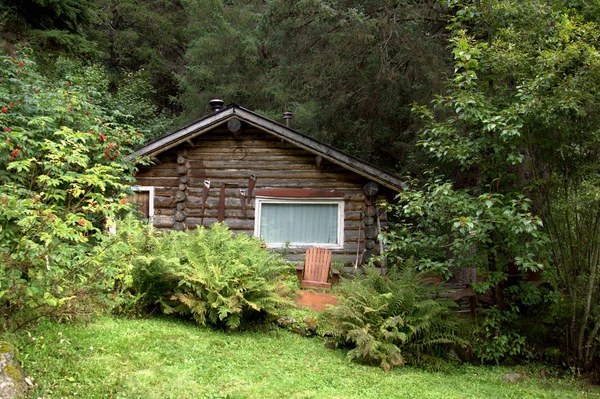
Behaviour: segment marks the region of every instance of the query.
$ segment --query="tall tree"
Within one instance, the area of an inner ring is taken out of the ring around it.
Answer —
[[[187,39],[184,34],[184,29],[187,23],[187,17],[181,1],[152,0],[135,1],[131,0],[94,0],[98,10],[94,16],[92,29],[90,35],[104,54],[103,60],[113,72],[112,92],[118,91],[119,80],[126,79],[125,73],[145,69],[149,74],[153,88],[152,99],[162,107],[174,109],[171,97],[178,95],[178,87],[175,76],[183,70],[184,63],[183,56]]]
[[[265,6],[261,2],[208,0],[201,2],[188,2],[186,9],[191,21],[186,34],[192,38],[186,53],[187,69],[181,77],[181,85],[183,93],[181,99],[184,109],[184,119],[189,120],[197,118],[205,114],[208,109],[208,100],[214,97],[222,97],[227,103],[236,103],[257,110],[283,109],[276,89],[278,82],[270,79],[263,43],[256,30],[258,24]]]
[[[206,101],[212,96],[223,96],[227,102],[235,102],[263,112],[272,117],[279,117],[284,110],[294,111],[294,127],[319,139],[332,143],[363,158],[391,167],[406,159],[407,144],[413,137],[410,132],[414,121],[409,115],[412,101],[427,102],[444,85],[442,77],[449,69],[444,15],[445,9],[436,2],[422,1],[411,2],[375,1],[367,3],[354,1],[309,1],[289,2],[274,0],[270,2],[213,0],[189,4],[191,43],[187,53],[188,69],[182,77],[183,103],[186,118],[199,117],[206,109]]]
[[[452,44],[456,67],[447,95],[438,98],[433,109],[420,108],[421,113],[427,121],[427,127],[422,131],[420,144],[436,159],[470,174],[472,178],[467,187],[474,201],[487,191],[508,198],[527,193],[533,200],[533,209],[542,219],[550,239],[549,250],[552,262],[546,266],[546,274],[561,296],[553,321],[563,327],[558,329],[567,364],[582,370],[595,366],[600,326],[600,289],[599,278],[600,238],[597,215],[600,195],[598,151],[600,116],[596,111],[600,103],[600,53],[597,38],[600,33],[596,3],[537,0],[527,2],[511,1],[458,1],[453,1],[455,13]],[[488,259],[496,258],[498,251],[488,252]],[[521,267],[523,260],[515,257],[513,263]]]
[[[93,46],[85,37],[83,31],[89,24],[95,9],[94,0],[56,0],[52,1],[38,0],[0,0],[0,14],[2,18],[0,25],[0,36],[3,40],[5,45],[11,49],[14,44],[27,40],[31,44],[45,51],[57,51],[84,56],[89,56],[94,53]]]

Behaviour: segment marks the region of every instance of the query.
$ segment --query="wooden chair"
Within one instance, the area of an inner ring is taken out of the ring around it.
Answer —
[[[335,269],[331,268],[331,251],[323,248],[315,248],[317,247],[307,250],[304,264],[296,267],[296,274],[300,281],[301,288],[313,288],[330,289],[332,284],[338,283],[339,277],[339,271]],[[327,282],[329,281],[330,270],[331,272],[331,282]]]

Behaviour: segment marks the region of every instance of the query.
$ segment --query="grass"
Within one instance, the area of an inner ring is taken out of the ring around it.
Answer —
[[[26,373],[34,378],[35,388],[31,398],[64,398],[68,397],[145,399],[160,398],[231,398],[444,398],[600,398],[599,387],[585,387],[573,379],[545,379],[531,377],[520,383],[503,383],[502,374],[516,370],[498,367],[479,367],[447,364],[443,372],[431,372],[408,367],[396,369],[386,374],[379,368],[360,365],[348,361],[343,352],[327,350],[319,339],[302,337],[277,329],[259,333],[224,333],[174,319],[160,318],[144,320],[104,317],[89,323],[58,324],[48,323],[16,338]]]

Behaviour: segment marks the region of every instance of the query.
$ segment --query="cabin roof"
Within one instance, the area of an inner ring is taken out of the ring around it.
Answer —
[[[233,104],[217,112],[208,115],[188,125],[160,137],[142,146],[127,157],[131,159],[144,156],[152,157],[181,144],[226,123],[230,120],[235,118],[275,136],[298,147],[320,156],[332,162],[395,191],[406,189],[407,185],[404,181],[384,170],[350,155],[329,145],[309,137],[301,133],[240,106]]]

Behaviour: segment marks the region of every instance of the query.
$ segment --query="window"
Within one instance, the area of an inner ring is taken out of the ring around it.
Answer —
[[[269,247],[274,248],[283,247],[287,245],[291,247],[302,247],[319,246],[332,249],[343,248],[344,228],[344,202],[342,198],[291,198],[261,197],[257,196],[255,204],[255,236],[260,237],[266,241]]]
[[[140,216],[144,219],[150,222],[152,221],[154,214],[154,186],[133,186],[132,189],[134,192],[133,196],[128,197],[128,202],[132,203],[136,209],[140,212]]]

